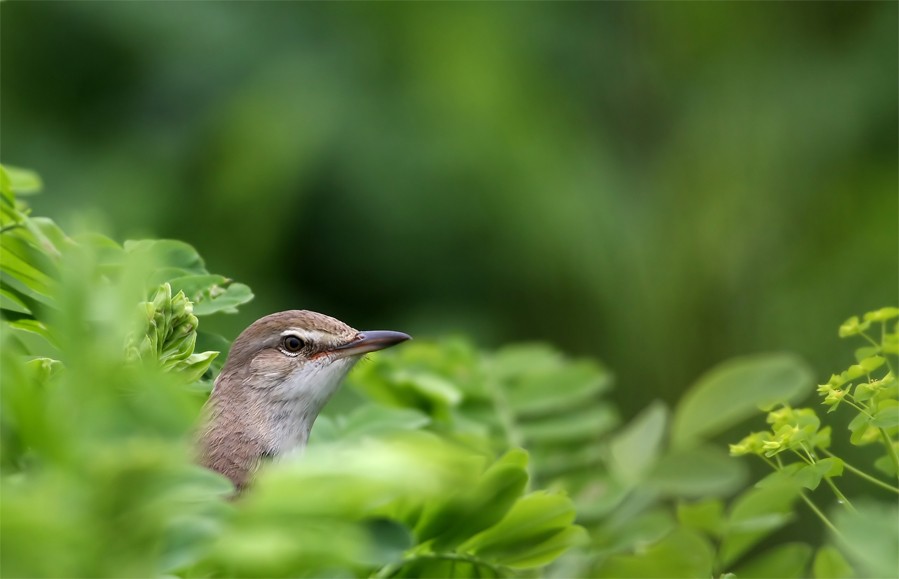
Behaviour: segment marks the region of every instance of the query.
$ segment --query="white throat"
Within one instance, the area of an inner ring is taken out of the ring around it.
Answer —
[[[337,359],[332,359],[327,356],[310,360],[301,365],[285,380],[268,392],[273,403],[271,422],[271,449],[276,456],[286,454],[305,446],[315,420],[327,402],[338,389],[343,379],[358,360],[355,356]]]

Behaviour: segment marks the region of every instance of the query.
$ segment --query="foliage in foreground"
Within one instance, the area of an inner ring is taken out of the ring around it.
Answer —
[[[487,354],[460,340],[409,344],[359,365],[345,389],[317,422],[306,455],[264,468],[256,485],[239,501],[229,501],[229,482],[192,464],[190,431],[229,343],[200,329],[204,316],[233,310],[253,297],[247,287],[208,272],[193,248],[177,241],[149,240],[119,244],[96,234],[70,238],[49,220],[31,217],[13,195],[31,193],[40,184],[30,172],[2,172],[0,307],[2,314],[2,512],[0,572],[6,576],[264,576],[497,577],[501,576],[694,577],[887,576],[895,571],[896,344],[895,307],[844,323],[840,335],[857,334],[870,343],[856,353],[858,363],[818,388],[828,406],[858,412],[850,427],[852,444],[883,446],[869,473],[851,456],[839,458],[828,451],[833,432],[812,409],[792,407],[813,391],[813,374],[800,359],[782,353],[729,360],[701,378],[673,410],[656,402],[626,425],[602,396],[612,385],[611,375],[595,362],[570,360],[545,345],[515,345]],[[744,462],[731,458],[713,438],[757,413],[768,408],[771,432],[753,434],[731,447],[732,454],[757,454],[774,467],[774,474],[749,487]],[[830,527],[829,540],[817,547],[795,541],[758,549],[805,504]],[[870,482],[874,491],[865,501],[843,496],[833,479],[848,471]],[[809,493],[824,484],[843,504],[822,509]]]
[[[545,566],[570,547],[585,542],[585,531],[574,523],[575,509],[564,493],[529,489],[528,453],[512,445],[491,448],[485,436],[474,433],[460,437],[428,428],[431,420],[424,413],[369,404],[350,416],[339,436],[319,441],[305,456],[266,468],[254,488],[238,501],[230,502],[231,483],[191,463],[191,431],[211,380],[216,351],[195,352],[196,343],[228,345],[220,337],[197,334],[203,316],[233,309],[252,297],[247,287],[209,273],[192,248],[180,242],[151,240],[119,244],[97,235],[69,238],[49,220],[31,218],[12,193],[27,191],[28,173],[4,172],[2,237],[3,357],[2,467],[3,573],[8,576],[200,575],[231,576],[355,575],[410,576],[428,575],[507,576]]]

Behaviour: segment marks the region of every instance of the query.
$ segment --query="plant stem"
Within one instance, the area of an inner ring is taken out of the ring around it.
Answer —
[[[807,505],[836,536],[842,538],[842,534],[838,530],[831,522],[803,492],[799,492],[800,496]]]
[[[809,460],[811,465],[812,464],[816,463],[818,459],[811,450],[807,447],[804,442],[799,445],[805,453]]]
[[[843,402],[851,406],[856,409],[861,413],[868,417],[869,419],[873,419],[873,415],[868,412],[867,409],[859,405],[850,394],[843,398]]]
[[[887,452],[891,459],[896,473],[897,479],[899,479],[899,457],[892,441],[885,429],[879,428],[880,434],[885,446],[886,446]]]
[[[856,510],[849,500],[837,487],[830,477],[825,476],[824,479],[825,481],[832,490],[840,503],[845,505],[847,509],[853,512],[856,512]]]
[[[776,462],[767,457],[763,454],[756,455],[763,460],[767,464],[775,471],[780,471],[783,467],[782,463],[780,459],[779,455],[773,455]]]
[[[845,504],[848,509],[852,511],[856,510],[849,500],[838,488],[829,476],[823,476],[824,481],[828,484],[841,504]],[[813,465],[817,462],[811,455],[811,454],[804,444],[800,447],[809,455],[808,459],[795,449],[792,450],[797,456],[809,465]]]
[[[832,453],[825,449],[821,450],[828,456],[840,460],[845,468],[860,477],[874,484],[892,492],[899,494],[899,487],[895,487],[870,475],[846,462],[845,460],[841,459]]]
[[[794,454],[807,464],[809,465],[813,465],[814,463],[813,459],[808,458],[796,450],[794,449],[790,449]]]
[[[877,348],[878,352],[881,350],[881,345],[863,331],[860,331],[859,334],[860,335],[869,342],[876,348]]]

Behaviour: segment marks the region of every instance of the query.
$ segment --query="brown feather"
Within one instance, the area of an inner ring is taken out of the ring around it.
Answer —
[[[279,454],[279,441],[274,438],[279,432],[275,423],[289,414],[285,407],[290,404],[297,405],[295,400],[273,400],[270,391],[280,381],[284,381],[297,366],[305,362],[304,356],[288,357],[278,350],[282,332],[291,329],[320,332],[329,344],[347,343],[359,334],[356,330],[332,317],[306,310],[291,310],[265,316],[251,325],[235,340],[212,394],[204,407],[204,424],[198,440],[199,463],[228,477],[240,491],[248,485],[262,458]]]

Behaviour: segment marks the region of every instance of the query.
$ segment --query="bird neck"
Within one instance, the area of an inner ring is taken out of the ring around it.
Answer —
[[[273,397],[269,389],[252,387],[243,375],[223,373],[204,408],[205,425],[200,435],[199,446],[201,464],[226,476],[240,489],[247,485],[264,457],[271,457],[276,459],[305,447],[313,424],[325,401],[315,396]]]

